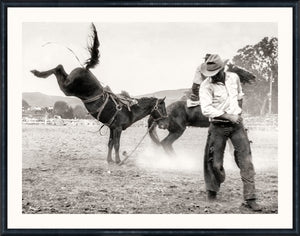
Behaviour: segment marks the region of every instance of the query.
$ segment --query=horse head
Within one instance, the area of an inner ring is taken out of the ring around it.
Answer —
[[[157,99],[155,105],[152,110],[150,114],[153,118],[156,123],[158,124],[159,128],[164,129],[165,129],[168,127],[168,123],[167,118],[168,118],[165,105],[165,98],[167,97],[165,97],[161,99]]]

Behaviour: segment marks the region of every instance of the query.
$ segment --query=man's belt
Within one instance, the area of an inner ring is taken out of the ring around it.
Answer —
[[[223,119],[220,119],[212,118],[210,122],[215,125],[230,126],[234,125],[235,124],[231,122],[231,121]]]
[[[218,122],[229,123],[233,123],[230,121],[225,119],[221,119],[213,118],[212,117],[211,122]]]

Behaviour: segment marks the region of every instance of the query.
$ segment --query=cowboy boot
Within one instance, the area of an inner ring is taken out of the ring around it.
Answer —
[[[217,192],[209,190],[207,190],[207,200],[210,202],[212,202],[216,200],[217,198]]]
[[[248,201],[247,199],[243,205],[248,208],[254,211],[262,211],[262,207],[258,204],[257,203],[255,199],[249,199]]]
[[[193,83],[192,88],[192,93],[190,97],[191,100],[194,101],[198,101],[199,99],[199,91],[200,85],[195,83]]]

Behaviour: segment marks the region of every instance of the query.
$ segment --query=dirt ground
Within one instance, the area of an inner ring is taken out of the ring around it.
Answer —
[[[162,214],[179,213],[188,214],[231,213],[235,214],[254,213],[242,206],[242,183],[236,166],[229,150],[225,151],[225,168],[227,176],[215,203],[207,203],[206,198],[202,167],[203,153],[207,132],[207,128],[188,128],[184,134],[174,145],[177,155],[176,157],[167,157],[160,148],[154,147],[148,135],[135,152],[123,166],[108,165],[106,161],[108,134],[102,136],[97,132],[98,126],[63,126],[23,125],[23,144],[22,195],[22,205],[23,213],[28,214],[36,213],[43,214],[47,213],[82,214],[136,214],[140,213],[149,214]],[[252,141],[253,160],[256,170],[256,182],[258,201],[264,207],[262,213],[273,214],[278,212],[277,131],[249,131],[249,137]],[[126,150],[129,154],[146,132],[146,127],[131,127],[122,133],[121,142],[121,153]],[[159,130],[159,136],[163,137],[167,132]]]

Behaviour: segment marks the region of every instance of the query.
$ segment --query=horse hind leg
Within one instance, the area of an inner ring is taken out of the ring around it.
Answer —
[[[30,70],[36,76],[40,78],[46,78],[53,74],[54,74],[57,80],[58,84],[60,88],[67,96],[70,95],[68,91],[67,93],[66,86],[67,82],[71,80],[68,75],[65,71],[62,65],[58,65],[56,68],[45,71]]]
[[[173,133],[174,132],[170,132],[167,136],[167,137],[162,140],[161,143],[163,147],[167,154],[171,155],[175,155],[175,153],[174,149],[172,145],[183,133],[186,130],[184,129],[182,130],[180,130]]]
[[[42,78],[46,78],[53,74],[54,75],[55,75],[58,80],[65,81],[67,79],[68,75],[65,70],[63,66],[62,65],[58,65],[58,66],[50,70],[43,71],[33,70],[29,71],[37,77]]]
[[[31,70],[31,71],[36,77],[45,78],[46,78],[53,74],[57,77],[61,77],[66,78],[68,75],[65,71],[62,65],[58,65],[58,66],[52,69],[45,71]]]
[[[55,73],[54,72],[55,69],[51,69],[51,70],[41,72],[36,70],[31,70],[32,73],[37,77],[42,78],[46,78]]]

